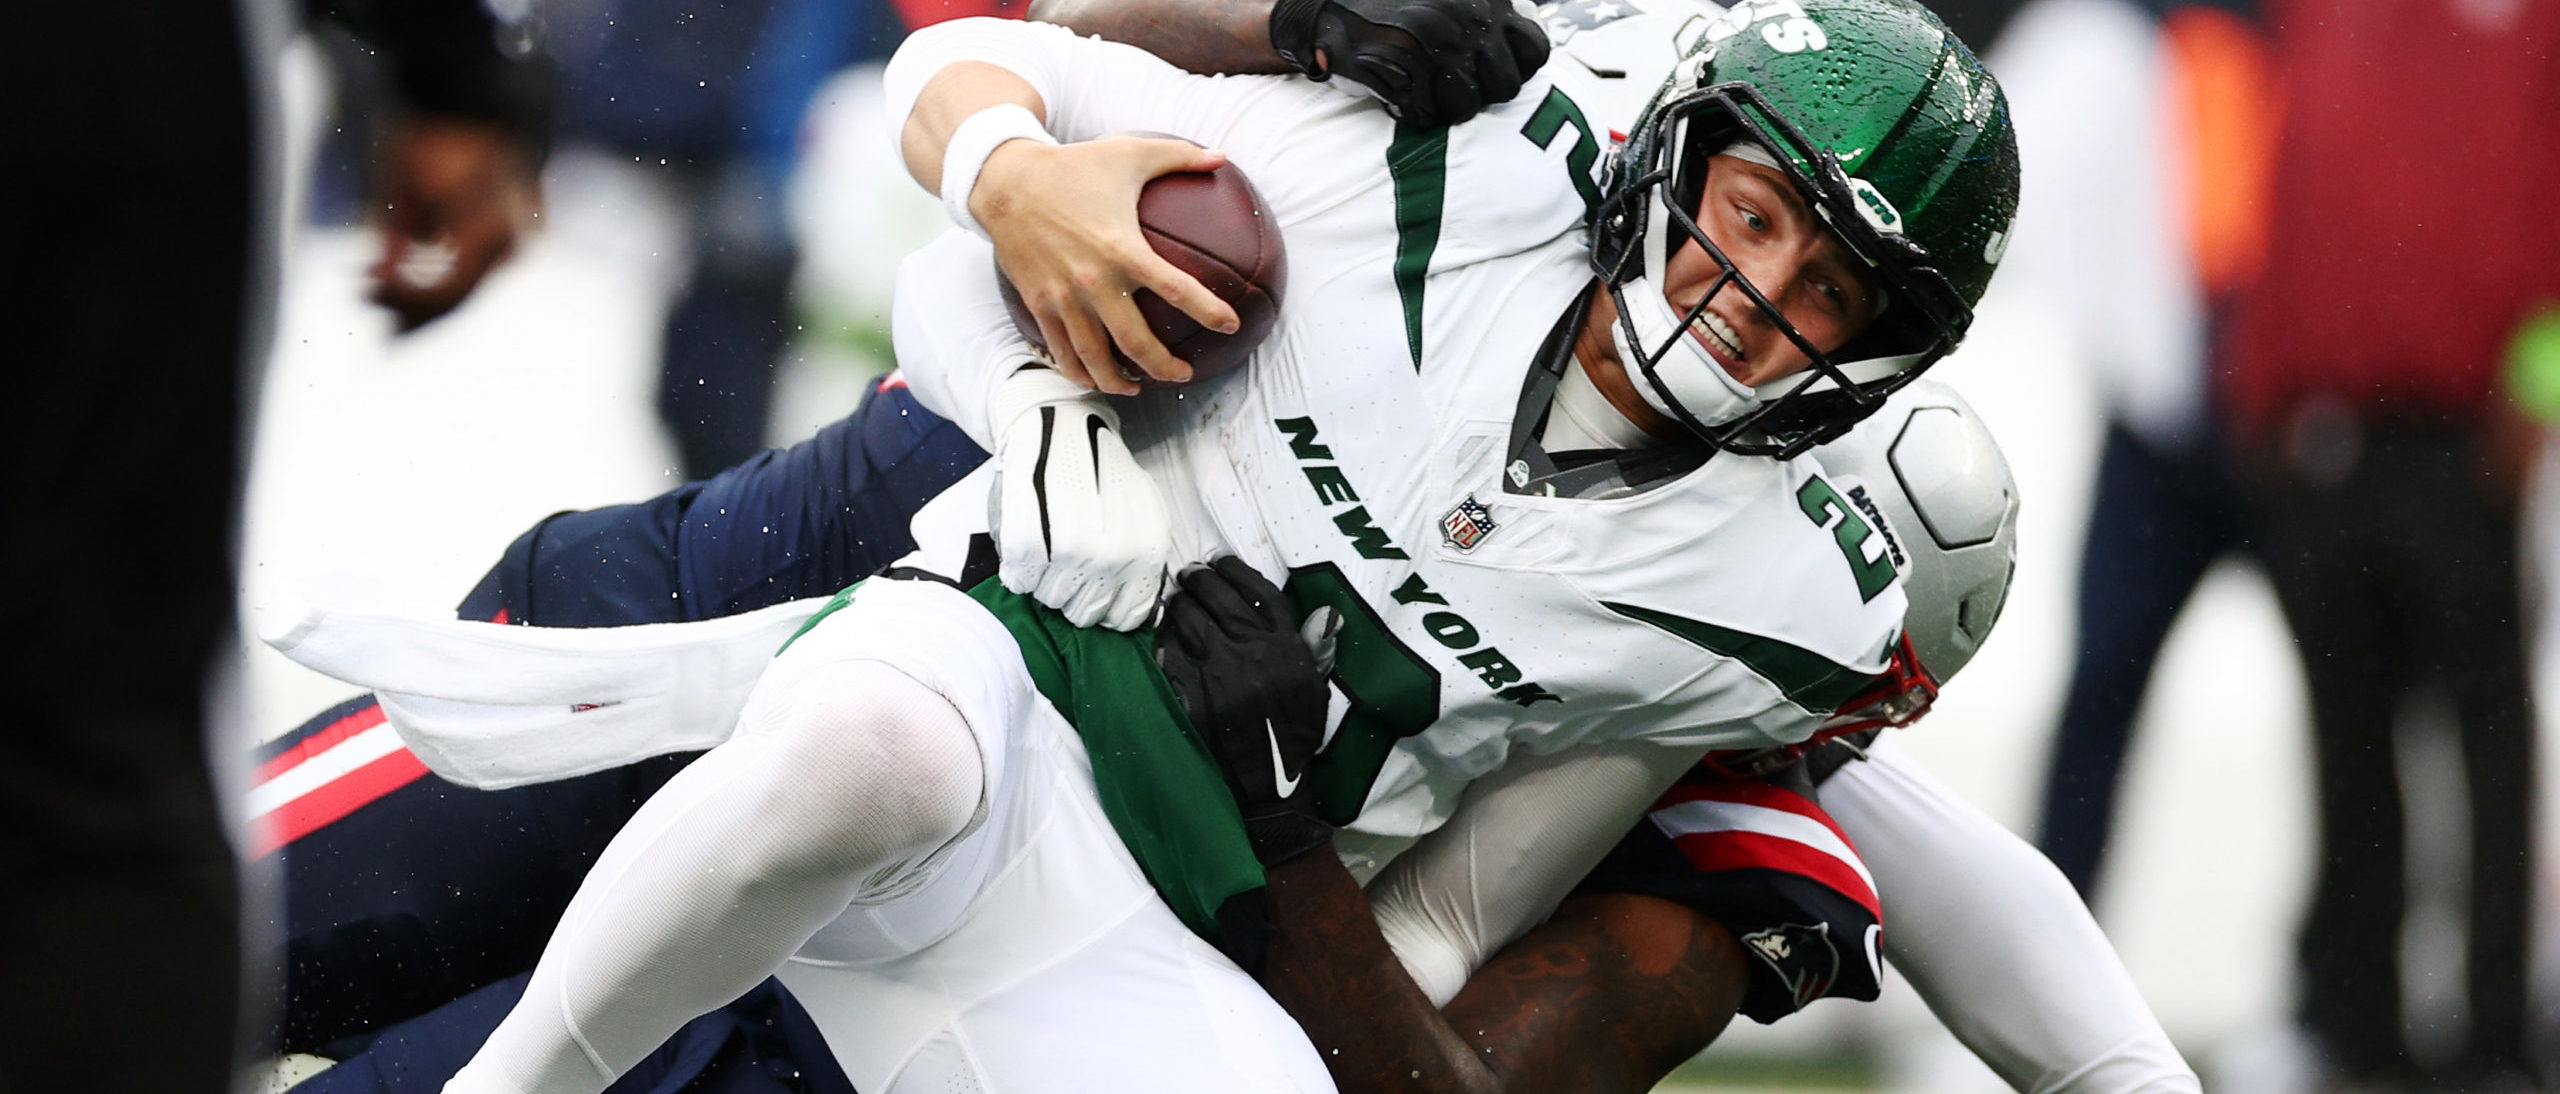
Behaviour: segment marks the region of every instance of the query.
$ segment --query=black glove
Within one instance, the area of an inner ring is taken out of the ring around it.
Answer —
[[[1310,618],[1303,636],[1280,590],[1237,557],[1229,556],[1182,573],[1155,632],[1155,657],[1190,721],[1219,764],[1238,803],[1257,859],[1270,866],[1329,845],[1333,827],[1318,817],[1314,791],[1302,782],[1323,742],[1329,695],[1326,679],[1338,616],[1327,607]]]
[[[1549,39],[1538,23],[1517,11],[1508,0],[1275,0],[1270,21],[1270,36],[1277,54],[1310,79],[1323,80],[1337,73],[1374,91],[1400,120],[1425,125],[1453,125],[1514,96],[1549,56]]]

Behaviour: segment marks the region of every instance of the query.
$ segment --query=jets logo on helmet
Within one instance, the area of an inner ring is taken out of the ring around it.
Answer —
[[[1619,313],[1617,345],[1645,400],[1723,451],[1789,458],[1839,435],[1962,341],[2001,251],[2017,201],[2018,165],[2014,131],[1998,82],[1936,18],[1911,0],[1743,0],[1708,27],[1651,101],[1612,158],[1591,223],[1593,263]],[[1837,346],[1815,346],[1761,293],[1701,228],[1694,214],[1711,157],[1736,145],[1761,149],[1880,288],[1885,307],[1872,323]],[[1812,362],[1806,370],[1752,387],[1741,385],[1684,333],[1722,291],[1739,294]],[[1711,291],[1682,315],[1662,295],[1663,271],[1671,255],[1694,242],[1723,269]]]
[[[1735,4],[1706,31],[1707,42],[1720,42],[1757,24],[1763,24],[1761,35],[1772,49],[1786,53],[1824,49],[1828,43],[1828,37],[1819,24],[1807,16],[1805,10],[1792,0],[1752,3],[1747,0]]]
[[[1849,181],[1852,192],[1858,200],[1858,212],[1879,233],[1897,235],[1902,231],[1902,219],[1900,213],[1871,182],[1864,178],[1852,177]]]

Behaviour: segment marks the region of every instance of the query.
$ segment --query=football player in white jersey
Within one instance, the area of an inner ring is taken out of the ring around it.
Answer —
[[[1698,902],[1629,936],[1625,919],[1549,925],[1507,951],[1453,1002],[1461,981],[1556,899],[1523,877],[1523,866],[1586,861],[1592,851],[1549,825],[1543,839],[1482,842],[1517,816],[1544,817],[1556,792],[1581,801],[1616,791],[1612,782],[1568,755],[1516,766],[1475,788],[1457,818],[1369,886],[1396,953],[1432,1002],[1450,1005],[1449,1028],[1479,1035],[1394,1040],[1392,1017],[1327,997],[1312,1010],[1355,1034],[1330,1043],[1329,1063],[1370,1048],[1372,1090],[1436,1089],[1448,1076],[1392,1065],[1434,1057],[1429,1048],[1467,1043],[1454,1064],[1461,1073],[1489,1064],[1519,1089],[1595,1089],[1599,1073],[1651,1075],[1626,1055],[1683,1059],[1713,1034],[1677,1022],[1716,988],[1678,946],[1696,922],[1735,911]],[[1883,946],[1960,1038],[2022,1092],[2191,1092],[2199,1088],[2078,900],[2040,855],[1884,742],[1865,764],[1826,764],[1823,802],[1874,861],[1872,883],[1901,911]],[[1595,97],[1591,118],[1614,132],[1635,118],[1656,80],[1724,9],[1686,0],[1564,0],[1538,9],[1560,52],[1617,91]],[[1908,630],[1935,668],[1961,666],[2006,587],[2007,555],[1990,544],[1939,539],[1946,510],[1924,519],[1900,488],[1872,492],[1904,530],[1927,594],[1914,589]],[[1032,16],[1143,44],[1196,71],[1246,72],[1262,64],[1258,51],[1235,44],[1253,38],[1263,10],[1253,2],[1167,5],[1138,0],[1043,0]],[[1623,899],[1630,883],[1696,890],[1697,871],[1671,860],[1589,883],[1595,909]],[[1895,470],[1943,484],[1942,506],[1966,508],[2003,492],[1964,476],[1983,472],[1960,445],[1956,465]],[[1822,453],[1827,467],[1877,479],[1882,447],[1860,448],[1854,435]],[[1645,972],[1606,956],[1649,942],[1655,959]],[[1344,982],[1393,998],[1377,969],[1355,969]],[[1755,996],[1773,968],[1747,962]],[[1330,927],[1357,935],[1366,919],[1335,917]],[[1641,823],[1612,861],[1653,833]],[[1858,977],[1816,980],[1842,995]],[[1949,392],[1931,400],[1971,419]],[[1562,1062],[1582,1071],[1540,1071]]]
[[[1963,667],[1998,616],[2014,558],[2015,490],[1995,445],[1959,396],[1924,379],[1819,457],[1893,544],[1893,556],[1913,585],[1908,637],[1924,677],[1887,686],[1825,728],[1845,735],[1815,748],[1710,757],[1651,805],[1631,831],[1584,825],[1592,798],[1620,799],[1618,783],[1573,754],[1522,761],[1476,783],[1451,823],[1394,862],[1362,892],[1334,857],[1312,853],[1269,868],[1277,940],[1264,982],[1309,1031],[1346,1094],[1519,1090],[1643,1091],[1712,1042],[1736,1010],[1770,1023],[1821,997],[1875,998],[1880,947],[1958,1035],[2018,1090],[2050,1094],[2193,1094],[2200,1089],[2066,883],[2039,853],[1938,783],[1876,732],[1923,709],[1937,682]],[[1256,801],[1251,763],[1231,762],[1240,800]],[[1230,661],[1223,674],[1246,679],[1289,672]],[[1879,930],[1878,897],[1891,909],[1892,930]],[[1230,718],[1194,717],[1209,732]]]
[[[1500,1033],[1468,1039],[1515,1089],[1599,1089],[1597,1074],[1652,1074],[1614,1052],[1684,1059],[1708,1034],[1678,1020],[1731,1013],[1702,1003],[1727,994],[1741,975],[1781,1013],[1802,1004],[1806,967],[1784,971],[1755,943],[1744,969],[1693,960],[1716,953],[1710,921],[1729,927],[1724,947],[1766,913],[1728,900],[1716,903],[1705,864],[1630,854],[1641,841],[1662,841],[1669,819],[1639,823],[1607,867],[1554,921],[1501,953],[1461,997],[1448,999],[1468,970],[1546,905],[1498,888],[1519,878],[1518,859],[1491,866],[1470,828],[1503,829],[1500,813],[1551,809],[1535,792],[1571,775],[1571,767],[1524,763],[1475,788],[1459,815],[1371,886],[1398,952],[1436,1001],[1449,1002],[1450,1029]],[[1893,891],[1896,925],[1884,946],[1954,1029],[2021,1090],[2192,1091],[2195,1087],[2073,897],[2030,850],[1885,747],[1822,789],[1843,833],[1874,858],[1872,885]],[[1997,608],[2009,550],[2005,538],[1967,540],[1966,513],[2010,493],[1962,446],[1919,446],[1900,442],[1905,415],[1880,415],[1819,454],[1846,491],[1886,537],[1903,528],[1913,605],[1906,629],[1926,666],[1945,673],[1961,665]],[[1667,67],[1679,29],[1716,11],[1676,1],[1577,0],[1542,13],[1584,66],[1617,73]],[[1144,4],[1077,7],[1077,26],[1115,33],[1107,18],[1137,19],[1160,36],[1156,48],[1190,66],[1247,71],[1267,58],[1223,56],[1176,20],[1241,14],[1242,5],[1196,5],[1149,18]],[[1395,1065],[1369,1086],[1344,1076],[1345,1090],[1435,1089],[1442,1077]],[[1394,1046],[1392,1018],[1339,1007],[1334,1017],[1363,1025],[1367,1047]],[[1871,970],[1823,970],[1809,979],[1840,995],[1874,987]],[[1970,417],[1951,393],[1912,391],[1897,399],[1906,415],[1914,405]],[[1680,848],[1702,847],[1733,871],[1734,852],[1704,835],[1681,835]],[[1937,511],[1924,516],[1902,482],[1935,483]],[[1436,922],[1448,908],[1485,909],[1482,921]],[[1607,960],[1616,951],[1675,955],[1672,960]],[[1582,1069],[1561,1078],[1539,1068],[1563,1062]],[[1552,838],[1530,862],[1556,863]],[[1843,965],[1861,964],[1852,943],[1837,951]],[[1430,1064],[1416,1052],[1387,1062]],[[1723,887],[1765,888],[1759,877]]]
[[[1277,873],[1275,920],[1286,931],[1324,933],[1318,953],[1348,968],[1273,961],[1283,1000],[1320,1036],[1347,1024],[1358,1033],[1326,1057],[1343,1090],[1436,1090],[1452,1070],[1489,1069],[1512,1089],[1603,1090],[1613,1077],[1643,1083],[1690,1055],[1733,1013],[1735,990],[1754,1019],[1770,1022],[1815,997],[1873,998],[1877,955],[1861,943],[1875,922],[1875,896],[1890,893],[1893,929],[1881,938],[1887,955],[1963,1040],[2020,1090],[2039,1094],[2192,1094],[2197,1088],[2074,894],[2030,847],[1917,769],[1887,742],[1868,745],[1870,762],[1846,764],[1847,745],[1829,745],[1811,760],[1819,791],[1739,783],[1701,767],[1620,838],[1552,797],[1584,802],[1624,793],[1623,782],[1570,754],[1515,764],[1473,785],[1459,812],[1371,884],[1378,924],[1342,887],[1311,890],[1331,899],[1308,908],[1305,892]],[[1998,614],[2014,555],[2015,486],[1969,407],[1925,378],[1841,440],[1816,451],[1856,508],[1884,535],[1912,596],[1906,631],[1919,667],[1948,679],[1969,660]],[[453,845],[491,822],[451,788],[403,803],[365,807],[365,831],[413,830],[425,838],[398,858],[409,887],[465,886],[492,911],[499,904],[538,903],[544,877],[565,854],[501,857],[466,869],[458,864],[497,849]],[[305,919],[296,931],[331,940],[307,955],[319,980],[295,1007],[328,1007],[326,984],[365,983],[389,998],[415,998],[456,952],[504,949],[504,928],[480,915],[426,923],[447,948],[433,953],[388,944],[364,925],[376,920]],[[562,570],[559,557],[654,558],[671,570],[670,544],[595,530],[625,523],[604,512],[578,515],[586,533],[530,534],[519,548],[554,555],[536,597],[531,576],[502,565],[465,615],[486,616],[502,607],[541,628],[603,621],[535,607],[579,602],[580,583],[618,573],[610,567]],[[395,1050],[411,1075],[442,1077],[461,1066],[488,1029],[446,1014],[428,1020],[443,1034],[414,1032]],[[792,512],[794,492],[712,487],[717,509],[699,502],[687,517],[714,538],[689,545],[709,553],[748,513]],[[313,860],[294,858],[294,885],[353,891],[382,868],[342,837]],[[730,577],[780,582],[775,598],[792,598],[840,582],[835,566],[809,562],[806,573],[771,569],[771,554],[741,560]],[[536,814],[575,818],[610,835],[630,808],[598,809],[593,791],[546,799]],[[1716,799],[1750,822],[1754,805],[1776,804],[1819,820],[1827,809],[1840,842],[1776,812],[1754,823],[1698,814]],[[827,560],[841,550],[832,535],[805,524],[779,546],[784,555]],[[1553,919],[1510,946],[1512,936],[1538,923],[1568,881],[1614,839],[1619,844]],[[903,391],[882,392],[893,408],[862,419],[886,434],[909,421],[933,422]],[[406,902],[373,913],[408,925],[429,911]],[[1914,710],[1925,691],[1886,694],[1883,712]],[[693,582],[654,597],[721,599]],[[1717,767],[1752,771],[1765,767],[1758,757],[1719,757]],[[919,450],[912,439],[881,450],[902,461]],[[420,1045],[455,1041],[444,1064]],[[1390,939],[1400,964],[1380,962],[1380,936]],[[304,1021],[343,1022],[355,1016],[312,1011]],[[893,503],[899,520],[920,498]],[[1454,1060],[1431,1050],[1466,1045]]]
[[[952,23],[912,38],[891,75],[915,107],[911,162],[1008,132],[1032,111],[1069,139],[1147,128],[1222,146],[1260,182],[1294,253],[1290,311],[1247,371],[1121,406],[1133,445],[1120,450],[1110,409],[1038,368],[996,298],[987,248],[957,236],[910,260],[900,298],[901,354],[920,390],[998,452],[1008,492],[1043,482],[1017,441],[1074,438],[1094,477],[1153,475],[1180,560],[1233,552],[1287,581],[1296,607],[1339,617],[1341,715],[1311,767],[1271,774],[1383,858],[1446,819],[1464,785],[1508,759],[1583,745],[1647,750],[1674,773],[1695,750],[1793,743],[1888,665],[1903,597],[1868,528],[1812,466],[1777,461],[1840,433],[1960,336],[2014,202],[2015,160],[1996,86],[1928,15],[1888,0],[1831,0],[1797,16],[1733,19],[1678,71],[1601,188],[1597,139],[1552,63],[1515,103],[1448,130],[1415,129],[1302,82],[1190,78],[1143,54],[1021,24]],[[682,1021],[776,971],[810,1009],[860,1089],[1326,1089],[1330,1080],[1294,1025],[1204,937],[1232,942],[1262,882],[1259,861],[1303,832],[1247,828],[1173,710],[1144,638],[1084,630],[976,573],[989,508],[1022,508],[982,477],[920,514],[913,580],[868,581],[802,630],[765,672],[730,739],[668,783],[619,836],[570,907],[523,1000],[450,1090],[597,1090]],[[1894,88],[1852,100],[1820,91],[1836,64]]]
[[[1874,860],[1874,886],[1892,892],[1898,930],[1885,934],[1884,947],[1957,1035],[2021,1091],[2188,1092],[2198,1087],[2076,897],[2037,852],[1933,779],[1888,742],[1825,786],[1823,801]],[[1519,880],[1523,863],[1575,858],[1570,834],[1489,846],[1480,836],[1505,827],[1504,813],[1536,817],[1549,806],[1539,789],[1585,799],[1612,792],[1610,781],[1567,755],[1555,761],[1516,765],[1473,789],[1459,816],[1369,886],[1396,953],[1433,1002],[1451,1003],[1452,1029],[1502,1031],[1510,1045],[1469,1037],[1503,1073],[1538,1089],[1515,1068],[1542,1043],[1594,1047],[1589,1035],[1604,1029],[1629,1048],[1627,1009],[1676,1016],[1703,986],[1675,959],[1635,977],[1595,955],[1628,939],[1547,929],[1504,955],[1515,967],[1491,970],[1452,1003],[1469,970],[1553,903],[1488,891],[1485,880]],[[1538,9],[1560,52],[1615,91],[1593,97],[1591,119],[1616,134],[1631,125],[1657,80],[1725,9],[1688,0],[1564,0]],[[1265,71],[1254,40],[1266,8],[1251,2],[1162,4],[1143,0],[1041,0],[1031,15],[1147,46],[1197,72]],[[1912,593],[1914,641],[1940,636],[1933,666],[1956,666],[1981,636],[1982,588],[1941,585]],[[1898,489],[1873,492],[1897,516],[1916,557],[1944,544]],[[1995,590],[2005,587],[2005,561],[1986,574],[1949,551],[1915,566],[1949,568]],[[1695,1037],[1657,1023],[1643,1029],[1676,1060],[1698,1045]],[[1833,471],[1862,463],[1854,435],[1822,455]],[[1377,1032],[1379,1016],[1354,1006],[1331,1011],[1356,1029]],[[1923,468],[1916,472],[1963,499],[1962,475]],[[1378,1068],[1379,1089],[1404,1089],[1409,1070]],[[1024,229],[1048,244],[1076,246],[1053,225]],[[1602,1053],[1572,1056],[1578,1065],[1622,1066]],[[1653,871],[1657,879],[1695,876],[1671,862]],[[1657,941],[1684,938],[1677,915]],[[1991,557],[1988,544],[1972,544],[1971,562]],[[1520,1017],[1531,1013],[1555,1020],[1542,1029]],[[1487,854],[1488,846],[1512,847],[1518,855]]]

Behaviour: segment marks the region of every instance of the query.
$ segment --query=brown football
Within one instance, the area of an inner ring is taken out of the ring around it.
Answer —
[[[1137,209],[1142,232],[1157,253],[1192,276],[1235,309],[1241,325],[1235,334],[1220,334],[1206,328],[1149,290],[1137,291],[1139,311],[1168,350],[1194,367],[1194,381],[1216,377],[1242,364],[1273,327],[1285,289],[1286,265],[1282,241],[1268,207],[1240,169],[1229,163],[1212,171],[1168,174],[1152,181],[1142,190]],[[999,271],[1000,290],[1016,324],[1034,345],[1047,351],[1037,325],[1011,282]],[[1139,375],[1134,364],[1114,351],[1126,374]],[[1143,386],[1170,386],[1149,379]]]

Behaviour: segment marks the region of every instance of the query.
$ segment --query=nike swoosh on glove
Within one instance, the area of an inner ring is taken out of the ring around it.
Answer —
[[[1308,774],[1324,742],[1330,692],[1326,680],[1341,617],[1330,607],[1320,608],[1301,627],[1280,590],[1237,557],[1228,556],[1183,572],[1156,631],[1155,656],[1192,726],[1219,765],[1236,800],[1257,859],[1270,866],[1329,845],[1333,827],[1323,819]]]
[[[1003,585],[1061,612],[1073,625],[1132,631],[1153,620],[1171,555],[1171,529],[1166,507],[1152,479],[1138,466],[1119,434],[1117,417],[1099,395],[1085,391],[1048,369],[1021,370],[998,387],[996,420],[1008,422],[999,436],[994,527]]]

